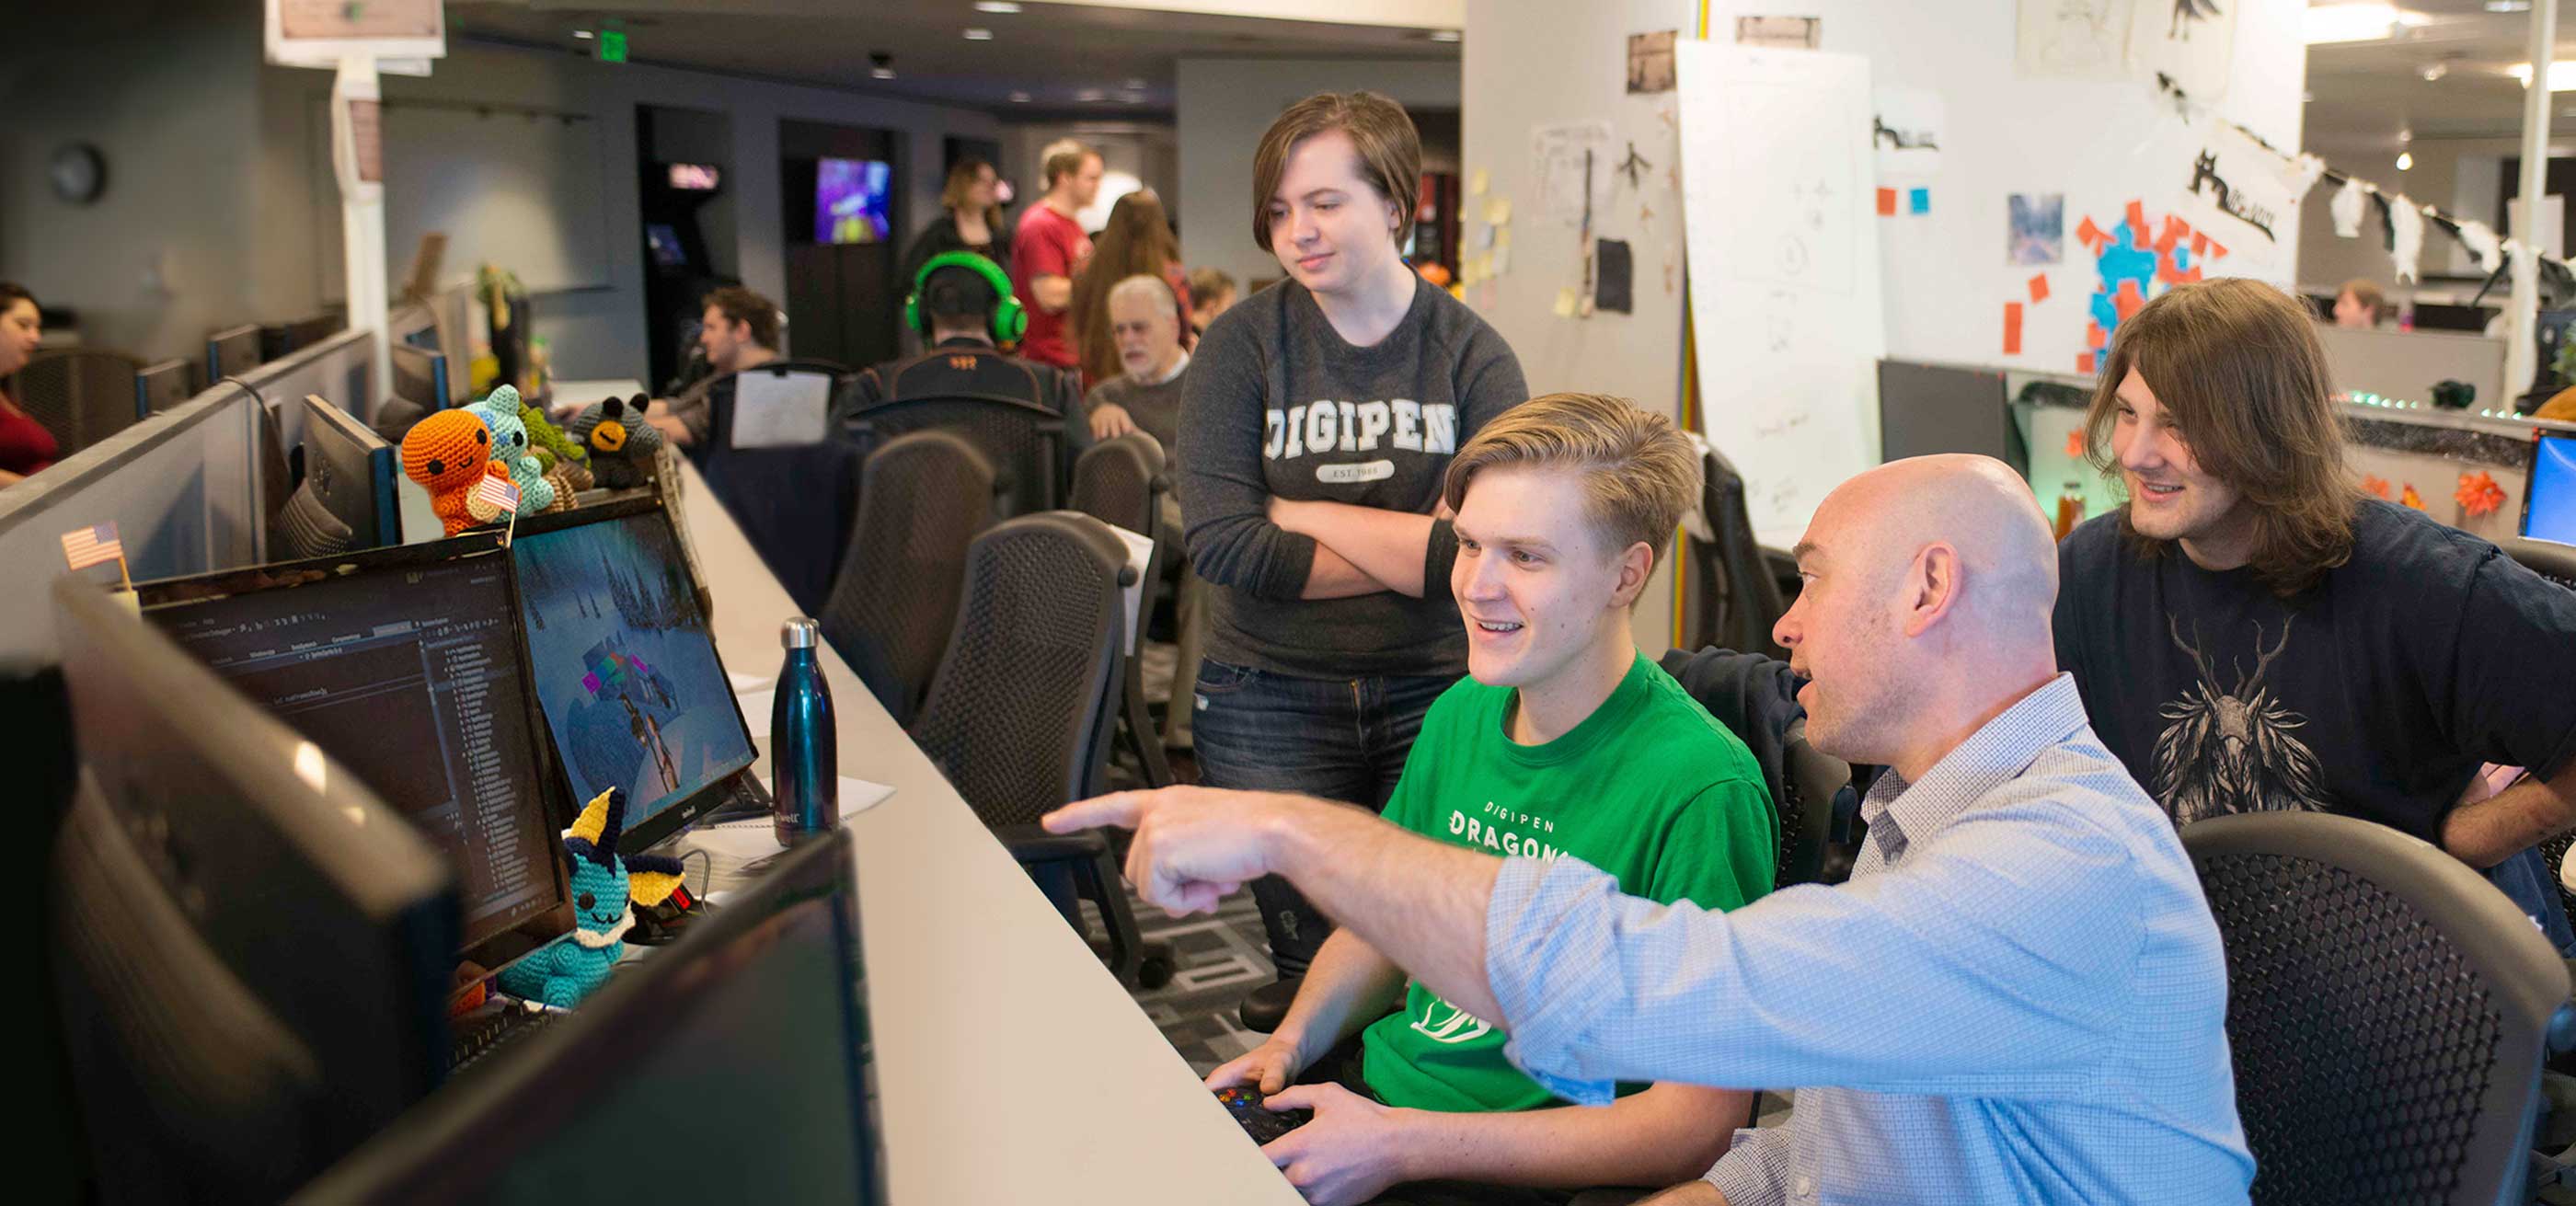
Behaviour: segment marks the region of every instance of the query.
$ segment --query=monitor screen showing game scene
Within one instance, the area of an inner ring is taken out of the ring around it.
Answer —
[[[884,242],[890,231],[890,164],[883,161],[823,159],[817,163],[815,219],[815,242],[834,244],[858,244]]]

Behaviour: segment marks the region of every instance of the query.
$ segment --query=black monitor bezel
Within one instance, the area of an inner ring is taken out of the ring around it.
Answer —
[[[2542,429],[2535,432],[2524,466],[2524,485],[2521,512],[2515,531],[2516,536],[2526,539],[2545,539],[2530,536],[2529,530],[2540,465],[2540,458],[2545,442],[2554,439],[2566,441],[2571,447],[2576,447],[2576,432],[2559,432]]]
[[[291,588],[301,582],[259,580],[280,575],[318,573],[333,577],[380,573],[508,552],[502,531],[471,531],[446,540],[410,545],[397,545],[347,554],[237,568],[135,583],[138,611],[148,619],[150,613],[221,598]],[[554,905],[530,920],[459,950],[459,958],[493,973],[576,927],[569,880],[559,849],[549,842],[547,863],[554,885]],[[555,752],[534,684],[534,671],[523,635],[512,643],[518,666],[522,712],[532,725],[530,748],[536,756],[536,795],[544,831],[552,836],[569,824],[574,812],[565,777],[554,763]],[[522,613],[514,561],[503,575],[511,609],[508,619],[515,632]]]
[[[306,411],[305,440],[311,441],[315,423],[366,451],[368,466],[368,496],[372,531],[365,534],[371,548],[401,545],[400,511],[396,480],[400,474],[396,450],[384,438],[322,395],[307,393],[299,401]],[[309,480],[313,458],[308,452],[303,463]]]
[[[787,852],[724,907],[686,930],[672,947],[614,979],[570,1017],[561,1020],[504,1060],[444,1090],[307,1186],[296,1202],[444,1203],[475,1195],[494,1155],[515,1151],[546,1123],[530,1113],[563,1099],[557,1068],[609,1069],[650,1054],[636,1051],[634,1015],[667,999],[675,976],[711,982],[694,964],[745,939],[750,930],[817,892],[828,892],[842,902],[837,914],[849,974],[842,979],[843,1048],[858,1133],[852,1137],[868,1197],[857,1206],[882,1206],[888,1197],[883,1099],[874,1090],[874,1011],[869,1000],[861,906],[852,840],[848,830],[834,830]],[[484,1156],[484,1163],[457,1159],[468,1152]]]
[[[698,596],[690,601],[700,607],[711,651],[728,686],[728,704],[739,725],[750,757],[743,765],[716,778],[706,786],[646,819],[629,819],[618,845],[621,853],[641,853],[714,811],[733,795],[736,780],[753,773],[761,751],[755,736],[730,689],[731,682],[715,632],[711,610],[705,606],[705,584],[698,583]],[[648,513],[658,515],[670,534],[674,549],[680,552],[683,571],[696,583],[695,566],[690,562],[677,518],[658,493],[605,501],[597,504],[525,517],[519,521],[516,540],[600,522],[613,522]],[[554,745],[555,732],[550,720],[545,729],[554,765],[568,799],[572,791],[561,750]],[[523,644],[526,636],[523,611],[520,628]],[[537,704],[543,715],[542,697]]]

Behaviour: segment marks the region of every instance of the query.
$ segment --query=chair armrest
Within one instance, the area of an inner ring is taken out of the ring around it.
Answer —
[[[1064,835],[1051,834],[1034,825],[995,827],[992,832],[1021,864],[1091,860],[1109,854],[1110,847],[1105,836],[1095,829]]]

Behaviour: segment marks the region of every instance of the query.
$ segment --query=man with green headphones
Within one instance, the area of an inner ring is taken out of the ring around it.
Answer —
[[[926,341],[922,352],[871,367],[860,374],[844,419],[884,404],[925,398],[979,398],[1035,404],[1065,419],[1065,467],[1091,441],[1082,413],[1079,378],[1070,372],[1003,352],[1000,345],[1015,343],[1025,332],[1028,317],[1001,266],[973,251],[952,251],[929,258],[917,272],[904,307],[904,321]]]

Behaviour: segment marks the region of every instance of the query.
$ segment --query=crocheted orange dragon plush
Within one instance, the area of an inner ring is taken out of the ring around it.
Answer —
[[[491,435],[485,423],[473,413],[461,409],[436,412],[417,423],[401,442],[404,475],[426,487],[446,535],[453,536],[475,526],[505,517],[501,509],[474,497],[474,489],[488,474],[510,481],[509,469],[491,459]]]

